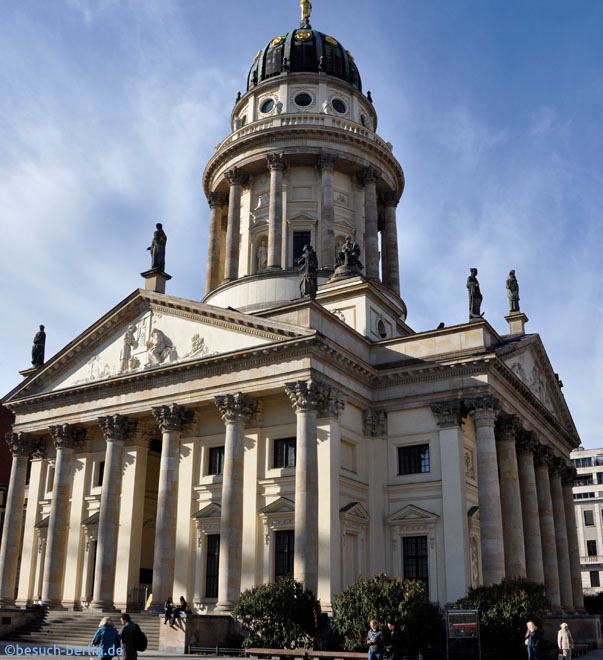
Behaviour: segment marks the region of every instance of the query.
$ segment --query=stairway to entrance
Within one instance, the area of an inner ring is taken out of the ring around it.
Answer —
[[[39,617],[10,633],[2,639],[2,643],[16,643],[32,647],[48,647],[53,645],[85,648],[91,643],[100,621],[103,616],[110,616],[117,629],[121,629],[120,613],[105,613],[93,611],[57,611],[51,610],[40,614]],[[131,617],[141,628],[148,638],[148,651],[156,651],[158,647],[160,629],[159,625],[160,619],[156,616],[140,614]]]

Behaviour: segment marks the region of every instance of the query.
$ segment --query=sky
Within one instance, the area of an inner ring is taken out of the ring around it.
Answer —
[[[406,189],[397,209],[402,295],[408,307],[408,323],[416,332],[468,321],[466,281],[470,267],[478,267],[485,317],[500,334],[508,332],[505,280],[510,269],[516,269],[527,332],[540,333],[585,447],[603,447],[599,415],[603,400],[603,280],[601,267],[603,190],[603,1],[594,0],[313,0],[312,27],[333,36],[351,52],[379,116],[377,133],[390,143],[406,174]],[[40,324],[46,325],[46,360],[145,282],[139,274],[150,267],[149,247],[156,222],[162,222],[168,236],[166,269],[172,276],[166,293],[198,301],[203,297],[209,214],[201,183],[203,170],[216,145],[228,135],[230,114],[238,91],[245,91],[246,76],[256,53],[274,37],[299,26],[299,1],[293,0],[0,0],[0,397],[22,381],[18,372],[30,366],[32,340]]]

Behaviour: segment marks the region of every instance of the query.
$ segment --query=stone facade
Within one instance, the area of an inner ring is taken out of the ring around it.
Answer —
[[[198,613],[228,613],[241,590],[291,572],[314,591],[327,611],[335,595],[358,576],[380,572],[425,580],[431,599],[443,605],[464,596],[468,587],[518,575],[544,582],[555,610],[573,613],[583,607],[578,564],[567,559],[574,526],[569,455],[580,440],[539,336],[524,334],[525,315],[510,316],[510,334],[500,334],[486,319],[417,333],[406,324],[406,306],[400,295],[396,208],[404,187],[404,174],[389,145],[376,134],[377,114],[356,76],[351,81],[329,72],[329,60],[312,71],[294,70],[283,60],[281,71],[260,77],[255,63],[247,89],[233,109],[231,131],[206,167],[203,182],[211,213],[204,301],[181,300],[164,292],[165,281],[147,280],[145,289],[137,290],[26,379],[4,401],[17,417],[9,438],[14,464],[8,496],[13,515],[7,519],[0,563],[0,604],[25,606],[41,594],[53,607],[113,609],[136,606],[143,586],[152,585],[152,609],[160,610],[166,597],[184,595]],[[306,242],[316,246],[320,266],[316,299],[300,296],[296,259]],[[357,244],[363,268],[349,277],[335,277],[346,238]],[[292,31],[288,43],[338,43],[334,38],[306,28]],[[280,37],[265,48],[281,48]]]

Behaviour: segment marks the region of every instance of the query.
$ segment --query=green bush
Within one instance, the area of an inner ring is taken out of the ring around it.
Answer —
[[[273,583],[258,585],[241,593],[240,597],[235,606],[232,615],[235,620],[239,621],[242,628],[248,635],[242,644],[246,647],[281,648],[312,648],[316,638],[326,625],[326,616],[321,613],[320,603],[310,591],[291,577],[283,577]]]
[[[522,578],[506,578],[500,583],[471,589],[467,596],[456,602],[455,607],[459,609],[479,609],[481,645],[484,654],[517,657],[524,652],[524,640],[527,622],[531,620],[540,627],[539,613],[550,608],[550,601],[546,598],[544,585],[532,582]]]
[[[418,581],[404,580],[391,578],[384,574],[378,574],[370,578],[359,578],[335,597],[333,605],[333,628],[341,635],[343,648],[348,651],[366,651],[366,637],[370,620],[374,618],[383,627],[388,620],[395,621],[400,631],[402,650],[404,654],[413,654],[433,648],[441,648],[443,641],[441,621],[441,614],[438,607],[430,603],[423,583]]]

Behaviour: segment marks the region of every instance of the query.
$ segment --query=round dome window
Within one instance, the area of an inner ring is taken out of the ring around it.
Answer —
[[[261,104],[260,111],[265,114],[265,113],[269,113],[274,107],[275,104],[273,99],[267,99]]]
[[[335,110],[336,112],[341,113],[345,113],[347,109],[345,103],[340,99],[336,98],[332,100],[332,106]]]
[[[300,93],[296,95],[294,100],[297,105],[301,107],[306,107],[312,103],[312,97],[307,93]]]

